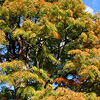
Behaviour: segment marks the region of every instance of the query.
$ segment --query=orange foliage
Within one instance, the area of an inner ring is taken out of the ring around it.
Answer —
[[[74,86],[79,86],[79,83],[77,83],[73,80],[69,80],[62,77],[60,77],[55,79],[54,78],[53,83],[56,82],[61,83],[65,83],[67,85],[72,84]]]
[[[100,48],[100,44],[98,44],[97,43],[96,48]]]
[[[55,79],[54,78],[53,83],[57,82],[60,83],[65,83],[67,85],[71,85],[79,87],[81,83],[85,81],[87,79],[83,78],[78,78],[77,81],[71,80],[66,79],[62,77],[60,77]]]
[[[87,79],[84,78],[78,78],[78,81],[83,82]]]
[[[36,6],[37,5],[40,7],[45,6],[43,5],[51,6],[51,3],[47,2],[46,2],[43,0],[39,0],[36,2]]]
[[[64,24],[66,22],[63,20],[60,21]]]
[[[79,60],[73,59],[72,58],[72,62],[77,63],[78,61]]]
[[[57,1],[55,2],[51,3],[53,4],[58,4],[60,2]]]
[[[61,77],[55,79],[54,78],[53,83],[56,82],[60,83],[64,82],[65,84],[69,84],[69,81],[68,80]]]
[[[55,34],[55,38],[58,39],[60,39],[59,33],[56,32]]]

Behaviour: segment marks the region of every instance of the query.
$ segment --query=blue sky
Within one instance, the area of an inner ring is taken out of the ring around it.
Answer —
[[[98,13],[96,12],[100,11],[100,0],[82,0],[85,4],[87,7],[87,11],[88,11],[94,14],[94,13]]]

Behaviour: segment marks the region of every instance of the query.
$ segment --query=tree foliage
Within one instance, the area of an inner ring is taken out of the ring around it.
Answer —
[[[85,6],[82,0],[0,0],[0,82],[2,88],[0,92],[0,99],[3,100],[63,100],[99,100],[100,98],[100,56],[100,13],[93,15],[85,11]]]

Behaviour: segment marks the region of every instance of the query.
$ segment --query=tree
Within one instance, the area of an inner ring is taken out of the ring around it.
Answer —
[[[3,86],[0,95],[1,100],[11,100],[9,99],[18,100],[59,100],[63,99],[68,100],[72,99],[73,100],[99,100],[99,94],[100,88],[99,90],[100,84],[100,75],[99,68],[100,64],[99,60],[100,58],[100,54],[99,47],[100,49],[99,40],[100,33],[99,29],[100,19],[99,13],[95,15],[91,15],[85,11],[85,6],[81,0],[19,0],[0,0],[0,40],[1,38],[0,45],[0,84],[9,84],[4,87]],[[57,84],[58,86],[54,89],[52,84]],[[69,75],[73,77],[72,79],[68,79]],[[10,88],[13,87],[14,89]]]

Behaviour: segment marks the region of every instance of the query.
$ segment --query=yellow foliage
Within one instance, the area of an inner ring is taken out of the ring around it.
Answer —
[[[80,36],[83,40],[83,42],[86,42],[87,41],[87,37],[86,33],[82,32],[81,36]]]
[[[88,41],[94,43],[92,44],[96,44],[98,42],[99,38],[93,34],[89,34],[89,36]]]
[[[24,65],[25,66],[23,62],[19,60],[19,61],[14,60],[11,62],[7,62],[7,61],[0,64],[0,66],[2,69],[6,69],[7,70],[12,69],[13,71],[17,71],[19,68],[19,70],[23,69]]]
[[[1,30],[0,31],[0,45],[2,45],[6,43],[6,37],[5,33]]]
[[[92,82],[96,80],[96,79],[100,79],[100,72],[98,68],[96,66],[92,65],[90,66],[88,66],[84,69],[79,72],[79,75],[81,75],[85,77],[86,78],[90,78],[90,79]]]
[[[49,54],[48,53],[48,57],[53,61],[54,61],[54,63],[62,64],[61,63],[61,62],[53,57],[53,55]]]
[[[68,67],[68,69],[73,68],[75,68],[75,64],[72,62],[68,63],[67,62],[63,68],[63,70],[67,69]]]

